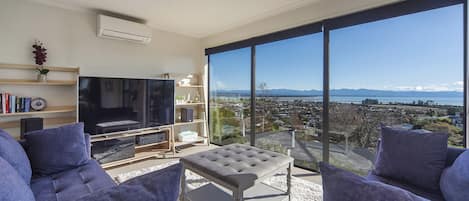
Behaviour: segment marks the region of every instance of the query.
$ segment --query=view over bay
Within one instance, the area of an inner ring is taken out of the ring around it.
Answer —
[[[463,30],[463,6],[457,5],[444,8],[331,30],[328,35],[328,49],[324,48],[324,34],[319,32],[242,48],[210,55],[209,60],[209,125],[213,142],[218,144],[241,143],[252,143],[259,147],[284,153],[290,150],[296,165],[317,171],[317,162],[322,161],[325,151],[331,164],[365,175],[372,167],[375,158],[382,125],[416,130],[422,129],[448,135],[448,145],[460,147],[465,143],[464,79]],[[324,82],[329,84],[329,97],[328,108],[323,104]],[[256,105],[251,105],[251,99],[256,99]],[[328,118],[323,117],[326,108]],[[255,95],[251,95],[251,90],[255,90]],[[325,49],[328,54],[324,57]]]
[[[358,90],[348,89],[341,89],[339,90],[330,90],[330,101],[342,103],[352,103],[357,104],[362,103],[363,100],[368,99],[375,99],[384,104],[395,103],[415,104],[419,101],[432,101],[433,104],[440,105],[446,105],[463,106],[462,98],[464,92],[452,91],[423,92],[421,91],[395,91],[373,90],[362,89]],[[298,90],[276,89],[271,90],[266,90],[256,95],[261,97],[263,96],[276,97],[282,101],[290,101],[299,100],[319,102],[323,101],[322,91],[316,90]],[[250,96],[250,90],[220,90],[210,92],[216,94],[219,98],[224,97],[228,98],[248,97]]]

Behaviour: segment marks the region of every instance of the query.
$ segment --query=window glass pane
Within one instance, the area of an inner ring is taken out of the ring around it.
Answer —
[[[424,129],[449,133],[449,139],[448,144],[452,146],[463,146],[463,82],[463,5],[452,6],[336,30],[330,33],[330,119],[330,163],[365,175],[372,167],[375,156],[377,141],[379,137],[381,123],[386,125],[408,129]]]
[[[322,33],[318,33],[256,46],[256,146],[286,154],[290,149],[296,165],[310,169],[317,169],[316,164],[322,157],[322,145],[320,140],[322,125],[322,98],[323,68]]]
[[[209,122],[211,142],[217,144],[222,145],[234,143],[249,143],[249,135],[250,130],[246,123],[249,121],[250,107],[251,59],[251,54],[250,47],[236,50],[210,55],[210,79],[209,86],[210,90],[209,105]]]

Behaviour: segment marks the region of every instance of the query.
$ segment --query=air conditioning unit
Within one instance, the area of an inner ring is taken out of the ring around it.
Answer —
[[[103,15],[98,15],[97,32],[98,37],[106,38],[110,39],[123,40],[140,43],[147,44],[151,42],[152,36],[152,29],[143,24]]]

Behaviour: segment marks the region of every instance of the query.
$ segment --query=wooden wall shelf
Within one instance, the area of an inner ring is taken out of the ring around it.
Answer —
[[[204,123],[206,122],[202,119],[195,119],[191,122],[177,122],[173,125],[176,126],[180,126],[194,124],[200,123]]]
[[[50,101],[54,100],[54,105],[62,105],[60,106],[50,106],[42,111],[37,111],[10,113],[6,114],[0,113],[0,128],[5,129],[10,129],[9,131],[14,137],[19,137],[20,133],[20,118],[35,117],[40,117],[44,119],[44,126],[49,126],[73,123],[77,121],[77,91],[76,89],[78,84],[77,80],[79,75],[80,67],[52,66],[42,66],[49,70],[50,78],[55,78],[44,82],[37,81],[35,76],[37,72],[38,65],[30,64],[18,64],[0,63],[0,86],[2,89],[1,93],[8,93],[12,95],[28,97],[40,97]]]
[[[38,67],[37,65],[25,64],[12,64],[0,63],[0,69],[7,69],[26,70],[36,70],[37,66]],[[73,72],[77,73],[79,72],[79,68],[77,67],[64,67],[48,66],[44,66],[44,68],[51,70],[49,71],[64,72]]]
[[[176,104],[176,106],[193,106],[202,105],[206,104],[202,102],[199,102],[195,103],[184,103]]]
[[[76,117],[74,116],[70,116],[72,117],[60,117],[44,118],[44,126],[54,125],[61,124],[68,124],[75,123],[76,121]],[[15,121],[0,122],[0,128],[7,129],[12,128],[16,128],[20,127],[20,121],[15,120]]]
[[[39,82],[35,80],[31,80],[15,79],[0,79],[0,84],[9,85],[29,85],[48,86],[73,86],[77,84],[77,81],[75,80],[49,80],[46,82]]]
[[[203,85],[177,85],[178,88],[203,88]]]
[[[22,116],[33,115],[46,114],[63,113],[72,112],[76,111],[76,106],[49,106],[51,107],[47,107],[45,110],[41,111],[22,112],[12,113],[0,114],[0,117],[5,117]]]

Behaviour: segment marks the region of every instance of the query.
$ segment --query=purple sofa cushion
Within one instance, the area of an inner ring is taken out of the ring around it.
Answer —
[[[469,151],[466,151],[460,155],[455,161],[452,166],[449,167],[444,170],[440,182],[440,187],[445,199],[448,201],[454,201],[465,200],[469,199]]]
[[[112,179],[100,166],[95,160],[90,160],[86,164],[67,171],[62,172],[43,177],[33,179],[31,182],[31,188],[37,201],[70,201],[102,189],[110,188],[116,186],[115,182]]]
[[[32,192],[28,185],[24,180],[12,166],[7,161],[0,157],[0,201],[33,201],[35,200]]]
[[[404,183],[400,181],[393,180],[375,175],[371,174],[370,173],[367,177],[368,180],[371,180],[384,183],[390,185],[406,190],[424,198],[428,199],[432,201],[444,201],[443,195],[442,195],[440,191],[430,190],[423,189],[415,186],[415,185]]]
[[[116,187],[104,189],[80,198],[75,201],[177,201],[179,193],[181,170],[181,164],[176,164],[161,170],[137,177],[123,183]]]
[[[82,123],[78,123],[55,128],[47,129],[30,132],[25,134],[25,138],[28,146],[27,151],[32,166],[33,172],[35,176],[44,176],[71,169],[85,164],[90,159],[85,141],[84,129]]]
[[[29,185],[31,179],[32,173],[30,162],[26,153],[22,146],[9,134],[1,129],[0,130],[0,156],[10,164],[18,173],[25,182]]]
[[[430,190],[439,191],[439,181],[441,173],[445,167],[447,154],[447,143],[448,135],[440,133],[428,133],[416,132],[409,130],[395,129],[388,127],[382,126],[381,131],[381,140],[373,174],[395,180],[414,185],[418,187]]]
[[[320,167],[323,185],[323,201],[357,201],[368,200],[391,201],[427,201],[427,199],[417,196],[412,193],[396,187],[379,182],[371,181],[357,175],[321,162]]]

